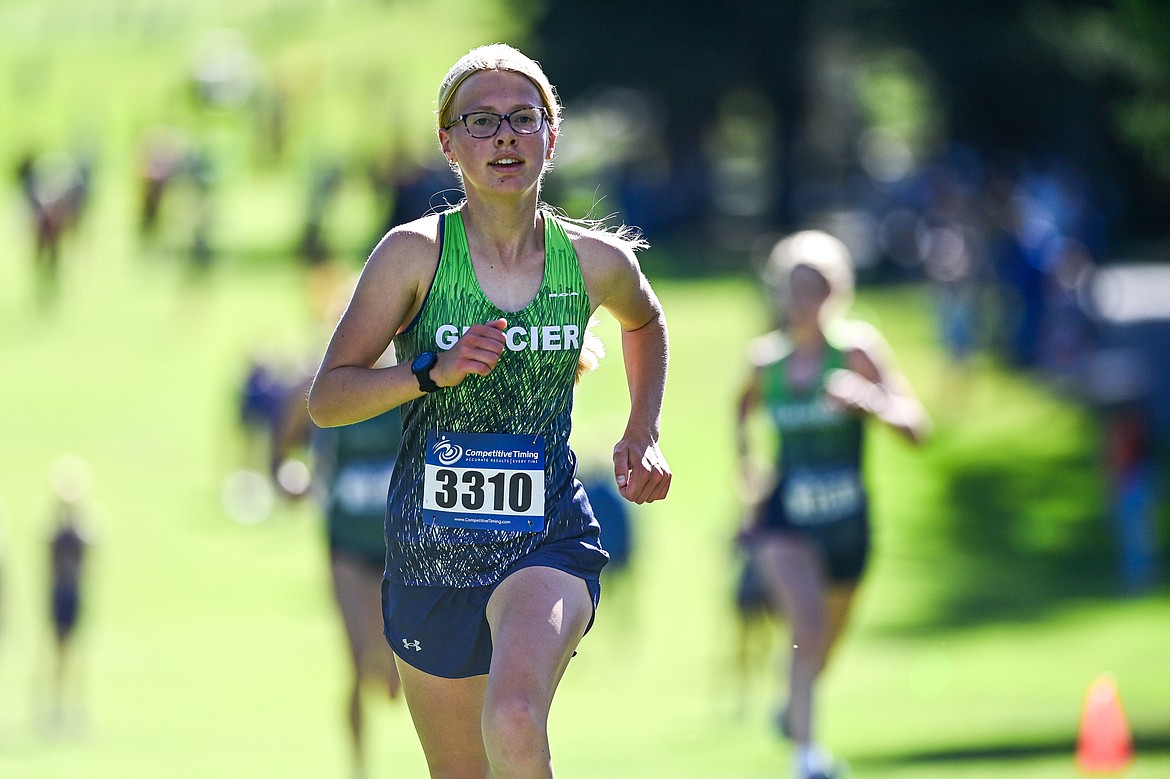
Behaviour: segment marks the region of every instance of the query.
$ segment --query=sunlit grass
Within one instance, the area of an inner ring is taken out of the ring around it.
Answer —
[[[315,359],[328,330],[305,305],[306,280],[292,253],[303,204],[303,175],[315,156],[396,132],[429,141],[429,109],[438,77],[453,57],[492,30],[502,39],[514,23],[461,3],[59,3],[51,13],[38,3],[9,0],[0,9],[1,60],[22,72],[49,63],[43,96],[19,105],[31,120],[0,126],[0,156],[7,160],[33,138],[60,143],[92,115],[106,132],[93,209],[65,253],[59,298],[48,309],[37,305],[25,215],[13,188],[0,190],[0,520],[5,539],[0,584],[0,777],[55,779],[83,772],[93,779],[345,776],[344,651],[329,596],[319,523],[311,505],[279,505],[266,521],[245,526],[227,516],[220,493],[231,470],[257,464],[235,429],[235,398],[249,356],[260,352],[287,363]],[[925,289],[862,289],[857,309],[880,326],[939,424],[934,443],[918,451],[875,429],[866,457],[875,495],[876,550],[854,623],[825,680],[823,724],[827,743],[853,761],[855,775],[885,779],[1069,776],[1082,695],[1098,672],[1115,672],[1139,744],[1134,779],[1167,774],[1170,621],[1164,593],[1126,601],[1115,596],[1094,424],[1084,410],[981,356],[964,404],[945,392]],[[661,440],[677,476],[670,500],[635,512],[637,556],[626,580],[607,582],[601,614],[567,675],[552,715],[559,775],[592,779],[756,779],[785,774],[788,753],[767,728],[775,681],[770,660],[751,668],[743,695],[735,677],[732,534],[741,508],[735,489],[731,423],[747,342],[764,320],[759,292],[744,278],[671,280],[662,272],[653,278],[668,311],[674,352]],[[205,22],[238,23],[253,32],[259,50],[294,69],[339,62],[328,78],[364,73],[383,60],[393,66],[384,99],[362,109],[328,89],[305,115],[284,169],[266,171],[243,163],[251,139],[241,118],[216,120],[232,129],[220,139],[235,159],[219,191],[218,254],[208,275],[194,278],[185,264],[186,234],[181,223],[146,252],[134,232],[133,142],[148,122],[191,117],[170,103],[195,33]],[[48,648],[43,570],[50,465],[66,451],[83,456],[94,470],[96,543],[83,635],[86,726],[56,735],[45,726],[44,674]],[[618,340],[608,319],[601,325],[610,354],[579,389],[574,443],[584,460],[604,462],[623,425],[627,399]],[[424,776],[423,762],[404,705],[372,705],[373,778]],[[366,188],[351,182],[331,220],[344,270],[358,269],[378,218]],[[109,7],[150,16],[162,43],[112,24]],[[17,105],[27,81],[0,82],[0,114]],[[395,26],[395,45],[369,49],[345,41],[384,42],[379,25]],[[47,45],[47,23],[58,17],[71,32]],[[129,73],[139,80],[100,99],[94,81],[123,85]],[[670,269],[669,254],[648,256],[648,267]],[[401,107],[409,116],[391,130],[386,116]],[[80,6],[89,16],[63,18],[61,9]]]
[[[319,531],[309,506],[284,507],[258,527],[237,525],[225,513],[218,496],[224,477],[245,458],[233,428],[233,398],[248,355],[261,348],[292,359],[320,348],[325,333],[305,309],[302,273],[288,262],[261,267],[229,256],[202,283],[192,284],[171,258],[108,260],[97,274],[74,254],[56,311],[37,315],[27,301],[6,310],[0,353],[14,371],[3,385],[0,487],[8,539],[5,578],[6,627],[0,646],[0,738],[0,765],[37,779],[83,764],[90,776],[145,776],[165,765],[168,776],[324,775],[344,764],[341,694],[345,663],[327,592]],[[1073,469],[1047,478],[1093,480],[1091,447],[1075,411],[1036,388],[988,370],[981,395],[1010,397],[1014,416],[1063,420],[1042,438],[994,420],[950,423],[935,448],[916,451],[877,431],[869,458],[877,496],[877,549],[855,624],[825,682],[825,737],[869,776],[976,776],[980,767],[1013,776],[1045,776],[1045,763],[1068,767],[1083,690],[1101,670],[1117,671],[1135,731],[1148,737],[1164,731],[1168,680],[1160,671],[1168,631],[1164,601],[1112,602],[1107,585],[1060,587],[1043,563],[1049,542],[1002,526],[1042,528],[1047,516],[1078,524],[1099,522],[1100,507],[1071,508],[1036,484],[1010,496],[1037,496],[1005,517],[952,503],[954,475],[973,465]],[[565,680],[552,723],[559,764],[566,776],[759,777],[774,775],[787,759],[765,724],[773,701],[771,668],[754,668],[746,700],[734,693],[730,536],[737,518],[730,444],[731,401],[742,375],[743,344],[760,322],[753,286],[737,280],[657,281],[671,320],[674,356],[662,440],[677,475],[672,499],[636,513],[638,552],[631,578],[608,586],[600,618]],[[80,453],[93,466],[100,525],[85,643],[89,727],[81,740],[50,738],[38,727],[31,693],[47,642],[40,604],[48,467],[64,451]],[[603,326],[611,354],[579,390],[576,443],[583,456],[604,459],[624,420],[620,348]],[[379,775],[422,776],[421,759],[403,706],[375,707]],[[900,323],[895,347],[908,354],[930,351],[927,323],[910,289],[862,292],[867,306]],[[1029,618],[1013,607],[995,615],[1005,584],[1038,589],[1017,594]],[[926,394],[933,378],[924,363],[906,359],[905,369]],[[957,518],[987,524],[983,545],[965,540],[980,527],[956,527]]]

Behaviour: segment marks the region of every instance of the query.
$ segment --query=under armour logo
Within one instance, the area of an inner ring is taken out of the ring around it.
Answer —
[[[411,641],[406,639],[402,639],[402,642],[405,649],[412,649],[416,651],[421,651],[421,644],[420,640],[415,640]]]

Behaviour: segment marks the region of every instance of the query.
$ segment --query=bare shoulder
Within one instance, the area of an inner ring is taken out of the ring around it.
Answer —
[[[889,345],[880,331],[873,324],[858,320],[845,320],[835,324],[832,333],[832,340],[847,356],[850,368],[870,378],[881,375],[891,362],[891,353]]]
[[[625,307],[629,305],[631,296],[648,293],[648,287],[635,252],[643,243],[619,232],[592,227],[564,219],[561,221],[576,253],[581,272],[593,306],[604,306],[612,310],[613,306]]]
[[[568,235],[580,262],[603,267],[609,265],[629,267],[637,264],[635,250],[643,245],[639,240],[633,240],[620,232],[593,227],[561,218],[560,222]]]
[[[834,322],[828,334],[832,343],[844,351],[858,351],[869,352],[886,349],[886,342],[880,331],[873,324],[861,320],[850,319]]]
[[[768,333],[753,338],[748,345],[748,356],[749,364],[754,368],[763,368],[776,363],[791,353],[793,347],[790,339],[777,329]]]

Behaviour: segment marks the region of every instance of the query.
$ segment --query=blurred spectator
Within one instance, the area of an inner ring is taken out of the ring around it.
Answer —
[[[276,367],[275,361],[259,356],[252,356],[249,361],[238,399],[238,423],[245,437],[245,463],[251,464],[266,461],[259,453],[269,453],[274,430],[280,419],[287,396],[300,380],[289,377],[288,372]]]
[[[151,246],[170,237],[176,246],[167,247],[185,254],[192,272],[204,272],[209,268],[214,256],[212,235],[215,224],[214,186],[216,182],[216,168],[210,153],[196,144],[181,130],[171,126],[160,125],[149,128],[144,134],[139,145],[138,179],[140,190],[138,229],[144,245]]]
[[[1083,378],[1091,346],[1091,327],[1081,302],[1084,287],[1092,273],[1095,263],[1086,246],[1079,240],[1062,237],[1051,242],[1048,248],[1047,272],[1038,348],[1039,364],[1049,379],[1066,388],[1073,386]]]
[[[341,165],[332,161],[318,161],[310,171],[304,226],[298,248],[298,253],[306,266],[312,268],[327,262],[332,255],[325,237],[325,223],[327,212],[334,200],[343,180],[343,173]]]
[[[918,252],[934,293],[940,339],[946,360],[937,406],[949,415],[960,416],[965,408],[971,378],[970,360],[980,344],[982,328],[982,295],[988,280],[986,252],[972,196],[955,170],[940,164],[933,169],[930,181],[927,207],[918,230]]]
[[[1136,594],[1147,591],[1156,581],[1157,567],[1156,563],[1154,466],[1149,422],[1141,402],[1128,401],[1109,411],[1106,419],[1105,450],[1111,500],[1111,518],[1118,547],[1121,584],[1127,593]]]
[[[78,226],[89,198],[92,178],[92,162],[86,158],[79,158],[62,151],[43,154],[26,153],[20,160],[16,171],[22,193],[31,218],[35,240],[33,257],[39,298],[42,304],[50,302],[58,290],[61,247],[64,237]]]
[[[1166,441],[1170,441],[1170,321],[1170,264],[1146,262],[1142,263],[1115,263],[1094,269],[1087,282],[1081,286],[1081,299],[1092,322],[1092,350],[1086,361],[1084,393],[1103,419],[1102,458],[1109,490],[1108,514],[1116,541],[1120,584],[1129,593],[1141,593],[1155,584],[1159,575],[1157,517],[1164,504],[1161,480]]]
[[[193,271],[201,273],[209,269],[214,256],[214,248],[212,242],[215,212],[213,197],[213,187],[215,179],[214,163],[206,151],[196,148],[188,156],[186,163],[186,173],[189,179],[194,197],[191,212],[193,223],[189,257]]]
[[[340,315],[340,311],[336,309],[336,296],[344,274],[341,264],[337,262],[328,239],[328,214],[344,181],[344,171],[340,162],[322,159],[315,162],[310,172],[304,222],[298,247],[298,253],[306,273],[305,277],[307,302],[313,315],[331,325]]]
[[[139,216],[139,232],[141,237],[148,241],[153,240],[158,232],[160,216],[166,194],[172,182],[183,172],[188,152],[188,142],[182,132],[176,128],[161,125],[147,129],[140,144],[139,177],[141,189],[141,202]]]
[[[218,28],[205,31],[196,43],[196,49],[190,71],[192,95],[197,105],[206,111],[214,113],[229,113],[243,108],[251,99],[256,89],[257,76],[255,59],[250,49],[247,38],[241,31],[227,28]]]
[[[280,402],[287,388],[285,384],[277,378],[276,373],[262,358],[254,356],[249,363],[240,397],[239,418],[242,427],[249,430],[262,430],[267,434],[272,426]]]
[[[370,181],[384,210],[384,218],[374,239],[375,243],[386,232],[396,226],[448,207],[463,198],[460,182],[445,158],[438,154],[417,155],[400,149],[389,149],[386,153],[371,161],[368,167]]]
[[[1024,368],[1038,367],[1042,362],[1045,319],[1049,302],[1050,278],[1059,263],[1070,261],[1067,248],[1077,246],[1078,266],[1098,255],[1104,248],[1104,214],[1087,198],[1085,178],[1064,166],[1032,163],[1020,171],[1008,173],[1001,171],[990,194],[999,199],[992,211],[1000,216],[995,258],[1003,296],[1001,306],[1006,339],[1006,355],[1013,365]]]
[[[278,78],[274,83],[256,91],[254,103],[257,151],[256,155],[261,163],[272,166],[278,166],[284,160],[288,141],[289,117],[291,101],[289,91],[284,79]]]
[[[78,724],[81,715],[75,641],[82,614],[84,601],[83,592],[85,561],[91,541],[87,507],[89,472],[85,463],[78,458],[70,456],[60,459],[54,466],[52,482],[55,503],[53,525],[49,540],[49,569],[50,615],[54,638],[54,651],[50,693],[50,725],[59,730]]]

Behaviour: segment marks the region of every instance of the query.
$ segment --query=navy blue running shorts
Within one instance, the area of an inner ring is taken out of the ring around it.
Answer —
[[[392,650],[411,666],[433,676],[455,679],[487,674],[490,668],[492,644],[486,613],[487,604],[498,583],[474,587],[411,586],[395,584],[384,578],[382,585],[382,601],[385,636]],[[573,539],[569,539],[538,548],[518,562],[501,577],[500,581],[524,567],[541,566],[560,570],[582,579],[588,588],[595,613],[600,599],[600,572],[606,561],[604,554]],[[594,622],[592,615],[586,633]]]
[[[69,637],[73,633],[78,621],[80,609],[80,593],[76,587],[69,585],[58,585],[53,588],[51,598],[51,606],[55,635],[62,640]]]
[[[810,540],[820,551],[824,559],[829,580],[834,583],[852,583],[860,580],[867,566],[871,545],[869,516],[864,512],[830,522],[814,525],[796,525],[789,522],[784,514],[779,488],[759,507],[762,513],[756,528],[757,532],[770,533],[793,534]]]

